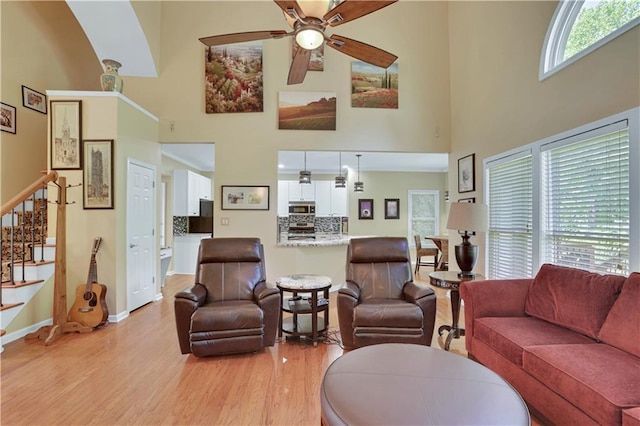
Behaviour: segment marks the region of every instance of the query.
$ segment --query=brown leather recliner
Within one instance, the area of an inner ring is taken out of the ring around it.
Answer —
[[[430,346],[434,330],[436,311],[436,297],[434,291],[428,287],[416,285],[413,281],[411,261],[407,239],[398,237],[351,238],[347,250],[346,283],[339,291],[337,298],[338,318],[342,341],[345,348],[351,349],[373,344],[386,343],[410,343]]]
[[[198,357],[224,354],[256,351],[266,346],[274,346],[277,333],[280,305],[280,294],[278,289],[267,284],[265,271],[263,246],[258,238],[210,238],[201,240],[199,251],[194,286],[175,294],[175,318],[181,352],[185,354],[191,352]]]

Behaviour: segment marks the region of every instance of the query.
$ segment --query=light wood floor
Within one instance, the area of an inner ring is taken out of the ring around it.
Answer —
[[[205,358],[179,354],[173,312],[173,295],[193,282],[193,275],[174,275],[166,279],[162,300],[140,308],[120,323],[108,325],[89,334],[67,334],[46,348],[40,341],[20,340],[7,344],[1,356],[1,425],[120,425],[199,424],[258,425],[320,425],[319,391],[323,375],[329,364],[343,353],[338,344],[321,344],[316,347],[300,342],[282,342],[259,353]],[[445,290],[434,288],[438,296],[437,326],[451,321],[450,306]],[[335,308],[335,294],[331,294],[330,327],[337,330],[337,314]],[[452,342],[452,352],[465,356],[464,338]],[[429,268],[423,268],[415,281],[427,285]],[[442,347],[444,339],[435,332],[432,347]]]

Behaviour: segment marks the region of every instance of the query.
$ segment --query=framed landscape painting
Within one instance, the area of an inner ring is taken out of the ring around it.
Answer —
[[[351,106],[355,108],[375,108],[398,109],[398,64],[394,63],[390,67],[385,69],[364,62],[352,61],[351,84]]]
[[[336,93],[330,92],[279,92],[278,111],[278,128],[288,130],[336,130]]]
[[[51,170],[67,169],[71,170],[76,169],[81,169],[82,165],[81,138],[81,100],[71,100],[69,101],[51,101],[50,105],[51,109],[50,119],[51,127]]]
[[[251,42],[205,47],[205,110],[207,114],[218,113],[243,112],[263,112],[263,94],[262,41],[253,41]]]

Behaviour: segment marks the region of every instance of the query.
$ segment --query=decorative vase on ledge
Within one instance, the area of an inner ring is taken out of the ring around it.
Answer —
[[[109,59],[105,59],[101,62],[103,62],[105,66],[105,72],[101,76],[101,86],[103,91],[116,91],[122,93],[123,89],[123,79],[118,73],[119,68],[122,66],[119,62]]]

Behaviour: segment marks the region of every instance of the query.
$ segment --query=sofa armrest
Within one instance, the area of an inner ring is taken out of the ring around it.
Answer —
[[[359,300],[360,290],[358,286],[352,282],[348,281],[339,289],[337,297],[337,305],[338,319],[342,342],[344,347],[351,350],[354,346],[353,327],[353,312]]]
[[[174,303],[176,327],[178,336],[181,353],[186,354],[191,352],[190,345],[190,337],[189,339],[191,318],[195,310],[205,302],[207,293],[206,288],[200,284],[195,285],[180,292],[176,293]]]
[[[426,286],[422,286],[418,285],[413,282],[409,282],[404,285],[403,292],[406,300],[412,303],[416,303],[420,299],[434,294],[434,291],[430,288]]]
[[[263,342],[264,346],[274,346],[278,330],[279,318],[281,306],[280,307],[281,298],[279,289],[263,280],[262,282],[258,283],[254,289],[254,295],[260,308],[262,309],[264,317],[264,331]]]
[[[525,279],[513,279],[474,281],[468,281],[461,283],[459,291],[461,297],[464,301],[465,329],[467,351],[470,351],[470,343],[473,338],[474,330],[474,319],[485,317],[525,317],[525,304],[530,286],[533,281],[532,277]]]

